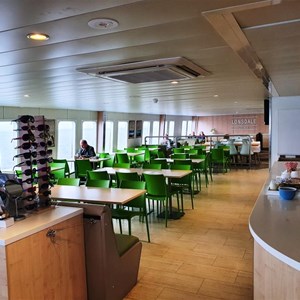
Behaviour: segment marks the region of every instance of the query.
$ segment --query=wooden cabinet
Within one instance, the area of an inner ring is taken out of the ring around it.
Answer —
[[[85,267],[84,246],[83,225],[82,216],[81,214],[48,227],[26,237],[9,244],[4,247],[0,247],[0,263],[2,267],[0,282],[0,298],[13,300],[16,299],[49,299],[53,300],[58,299],[86,299],[86,282]],[[6,272],[2,273],[6,268]]]

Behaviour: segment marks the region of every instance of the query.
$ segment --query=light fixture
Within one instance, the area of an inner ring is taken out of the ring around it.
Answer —
[[[215,98],[218,98],[219,96],[220,95],[216,94],[212,96]]]
[[[156,98],[154,98],[153,101],[153,103],[158,103],[159,100]]]
[[[179,82],[175,80],[174,80],[170,82],[172,83],[170,84],[178,84]]]
[[[97,29],[106,30],[115,28],[119,26],[119,23],[115,20],[111,19],[97,18],[95,19],[93,19],[88,22],[88,26],[92,28],[93,29]]]
[[[29,98],[31,96],[28,94],[24,94],[24,96],[25,98]]]
[[[28,35],[27,33],[27,38],[30,39],[40,41],[44,41],[49,39],[49,36],[47,34],[41,33],[29,33]]]

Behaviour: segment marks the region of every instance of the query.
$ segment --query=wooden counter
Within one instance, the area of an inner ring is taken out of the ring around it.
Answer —
[[[67,207],[51,207],[34,213],[24,220],[16,222],[13,226],[0,229],[0,299],[62,299],[86,299],[86,285],[85,266],[82,209]]]
[[[272,168],[269,177],[259,196],[251,214],[249,221],[249,228],[254,240],[254,299],[300,299],[300,234],[299,230],[300,226],[300,199],[299,194],[292,200],[282,200],[276,192],[271,195],[268,191],[270,180],[279,176],[284,169],[284,163],[280,162],[276,162]]]

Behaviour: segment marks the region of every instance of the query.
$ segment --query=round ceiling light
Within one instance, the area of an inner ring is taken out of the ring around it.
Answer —
[[[29,33],[28,35],[27,33],[27,38],[30,39],[40,41],[44,41],[49,39],[49,36],[47,34],[41,33]]]
[[[116,20],[110,19],[96,18],[98,19],[93,19],[88,22],[88,26],[94,29],[98,29],[105,30],[112,29],[118,27],[119,23]]]

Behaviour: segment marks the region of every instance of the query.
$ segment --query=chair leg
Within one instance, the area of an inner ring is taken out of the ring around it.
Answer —
[[[119,219],[119,224],[120,232],[122,235],[122,228],[121,219]]]
[[[131,219],[128,219],[128,232],[130,236],[131,234]]]

